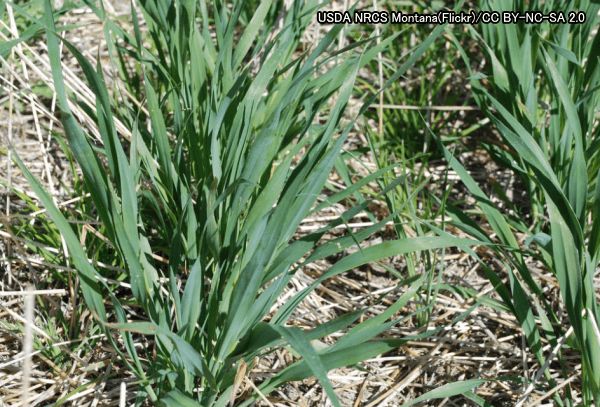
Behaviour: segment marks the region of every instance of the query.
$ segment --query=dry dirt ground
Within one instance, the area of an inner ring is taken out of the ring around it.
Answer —
[[[11,159],[11,154],[18,154],[32,171],[52,192],[57,203],[66,207],[77,197],[70,194],[72,171],[51,131],[61,130],[51,94],[41,98],[30,86],[39,82],[50,83],[49,69],[44,42],[40,39],[17,47],[9,60],[0,63],[0,257],[0,406],[50,405],[59,400],[66,405],[81,406],[119,405],[121,397],[132,403],[135,396],[135,379],[124,369],[108,346],[83,347],[90,337],[58,340],[69,336],[58,327],[55,333],[38,310],[41,306],[69,315],[76,293],[69,290],[48,288],[36,294],[33,318],[28,321],[23,291],[29,283],[37,287],[49,271],[73,273],[67,264],[62,267],[44,263],[17,235],[12,227],[25,219],[33,225],[44,211],[33,211],[27,205],[23,194],[36,199]],[[391,336],[409,336],[440,328],[438,332],[426,339],[409,341],[395,352],[369,360],[357,367],[333,370],[329,376],[344,406],[397,406],[427,391],[451,382],[475,378],[491,379],[508,375],[533,379],[539,367],[525,348],[521,330],[512,315],[495,311],[485,306],[471,308],[474,301],[454,292],[441,292],[426,328],[416,328],[411,317],[385,334]],[[370,313],[377,314],[383,307],[374,303],[381,294],[388,293],[384,303],[392,303],[403,291],[382,265],[372,265],[330,280],[308,298],[291,320],[296,326],[310,328],[330,319],[341,312],[372,305]],[[491,294],[493,289],[479,273],[479,264],[462,253],[447,252],[436,260],[442,279],[449,283],[470,287],[483,294]],[[279,389],[257,404],[281,406],[321,406],[329,403],[316,380],[305,380]],[[91,58],[104,55],[100,23],[91,13],[81,12],[66,16],[86,28],[69,33],[70,38]],[[285,351],[278,351],[268,358],[258,360],[248,372],[240,390],[239,398],[252,392],[255,384],[292,361],[294,356]],[[489,381],[476,391],[494,406],[513,405],[527,392],[526,386],[502,381]],[[311,283],[334,259],[330,259],[300,273],[280,302]],[[332,207],[315,217],[304,221],[300,233],[308,232],[345,209],[341,205]],[[73,62],[65,57],[64,66],[72,71],[68,83],[83,97],[91,97]],[[30,364],[24,354],[24,337],[29,330],[33,339],[34,351]],[[434,400],[430,405],[469,405],[465,398]],[[551,394],[531,393],[526,402],[543,405]],[[61,353],[63,362],[58,364],[39,351],[45,348]],[[355,164],[357,171],[365,173],[365,167],[376,168],[367,155]],[[385,265],[402,271],[404,262],[402,258],[392,258]],[[368,219],[356,217],[350,226],[356,228],[368,226]],[[358,130],[348,142],[354,145],[364,143],[364,138]],[[446,169],[442,166],[428,169],[431,176],[441,175]],[[2,21],[2,32],[14,32],[9,21]],[[571,382],[579,381],[578,367],[573,365]],[[416,309],[417,304],[412,304],[401,312],[407,316]],[[82,111],[78,118],[93,127]],[[491,267],[495,267],[494,260],[481,254]],[[545,278],[542,270],[532,263],[540,278]],[[89,317],[84,315],[78,323],[84,327]],[[550,278],[549,297],[556,294]],[[331,181],[338,182],[336,174],[332,174]],[[380,234],[370,244],[386,236]],[[73,351],[75,342],[83,344]],[[23,385],[28,387],[27,394],[23,394]],[[552,352],[547,345],[545,354]]]

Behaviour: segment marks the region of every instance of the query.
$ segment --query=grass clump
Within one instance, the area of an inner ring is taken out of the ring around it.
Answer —
[[[542,366],[547,363],[542,351],[542,338],[555,346],[566,339],[567,346],[579,350],[582,364],[582,397],[585,405],[598,405],[600,401],[600,335],[598,324],[600,317],[594,279],[600,259],[598,208],[600,204],[598,190],[600,176],[598,116],[600,70],[598,66],[598,17],[599,5],[588,1],[566,4],[559,2],[534,2],[529,4],[509,2],[485,2],[484,9],[498,12],[535,10],[561,12],[566,16],[578,9],[585,12],[588,20],[583,24],[532,24],[484,25],[479,29],[471,28],[471,35],[480,44],[486,59],[485,73],[471,71],[471,82],[478,105],[498,130],[500,142],[483,144],[497,164],[513,173],[526,191],[525,202],[517,206],[505,193],[498,194],[501,204],[514,210],[512,214],[502,213],[480,188],[460,163],[445,150],[451,165],[477,200],[479,206],[503,247],[494,250],[498,258],[504,259],[510,283],[504,284],[492,271],[487,273],[507,305],[511,307],[522,326],[529,346]],[[543,286],[530,269],[527,258],[537,260],[553,273],[559,285],[564,315],[549,302]],[[486,242],[485,234],[472,220],[454,210],[453,217],[458,226]],[[555,395],[554,401],[560,405],[572,405],[572,397],[567,389],[565,400]],[[525,245],[519,244],[515,233],[526,235]],[[546,369],[545,374],[549,384],[554,386],[555,382]],[[562,352],[558,357],[560,364],[565,366]],[[478,55],[471,61],[473,65],[478,62]],[[472,56],[463,50],[466,60]],[[572,374],[563,368],[563,375]],[[569,338],[570,327],[574,335]]]
[[[396,323],[392,316],[420,290],[420,278],[412,278],[408,291],[380,316],[357,323],[362,311],[352,312],[307,332],[285,324],[296,308],[323,280],[374,260],[407,252],[467,244],[451,236],[403,239],[381,243],[345,257],[281,307],[276,302],[301,266],[344,251],[376,231],[321,242],[321,238],[332,228],[368,206],[366,200],[319,231],[298,239],[293,237],[301,221],[321,206],[315,205],[354,121],[345,124],[343,115],[359,69],[369,63],[393,38],[375,44],[368,38],[338,51],[333,46],[342,26],[333,26],[313,48],[301,53],[301,40],[319,6],[317,1],[295,1],[279,19],[280,2],[261,1],[251,13],[244,3],[143,0],[132,11],[133,32],[126,32],[107,16],[101,3],[87,2],[102,21],[111,58],[124,82],[109,92],[101,65],[95,66],[74,46],[60,36],[51,5],[47,0],[43,21],[62,124],[94,205],[86,215],[99,222],[102,239],[92,239],[83,249],[76,232],[21,161],[16,160],[64,238],[79,278],[86,304],[116,350],[141,382],[140,398],[167,405],[225,405],[235,398],[240,374],[257,358],[289,344],[302,358],[259,385],[264,394],[286,382],[316,376],[335,405],[340,405],[326,374],[332,368],[350,365],[397,347],[402,339],[374,339]],[[75,119],[68,102],[82,102],[66,91],[59,49],[60,41],[79,64],[96,99],[95,106],[82,103],[83,108],[96,122],[100,137],[89,136]],[[409,61],[394,74],[396,78],[403,74],[444,27],[438,28],[413,52]],[[344,330],[345,334],[333,344],[316,351],[310,341]],[[87,261],[91,257],[121,268],[125,272],[100,271]],[[118,135],[117,121],[127,129],[128,141]],[[329,197],[328,204],[345,198],[347,191]],[[126,279],[131,291],[110,282]],[[131,307],[135,308],[135,321],[131,321]]]

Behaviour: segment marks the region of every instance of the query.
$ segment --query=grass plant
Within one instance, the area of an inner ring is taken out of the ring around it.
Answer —
[[[143,0],[132,11],[133,33],[126,32],[107,16],[101,4],[87,2],[104,24],[104,35],[125,87],[109,90],[101,65],[95,66],[72,44],[63,38],[49,0],[41,24],[47,34],[47,44],[62,125],[92,201],[87,214],[102,226],[83,248],[78,233],[19,159],[15,159],[65,240],[72,263],[77,270],[85,302],[119,354],[141,381],[140,398],[167,405],[226,405],[235,399],[241,373],[258,358],[286,344],[302,357],[258,386],[265,395],[285,382],[311,376],[318,378],[334,405],[340,405],[326,374],[332,368],[351,365],[399,346],[404,340],[376,338],[396,322],[392,316],[420,290],[420,278],[408,280],[408,290],[381,315],[358,324],[360,309],[307,332],[286,324],[295,309],[322,281],[363,264],[412,251],[469,244],[451,236],[406,238],[374,245],[343,258],[307,288],[279,307],[277,300],[297,271],[304,265],[338,253],[360,242],[369,234],[320,241],[331,228],[344,221],[342,216],[323,229],[299,239],[293,237],[302,219],[321,207],[315,204],[355,119],[346,124],[343,114],[354,87],[354,78],[394,37],[390,37],[374,45],[372,38],[357,42],[339,51],[332,47],[342,27],[332,27],[312,49],[299,53],[300,41],[319,6],[315,1],[295,1],[280,21],[272,17],[275,3],[263,0],[249,16],[242,3],[170,2]],[[95,107],[67,93],[59,50],[61,41],[80,67],[95,98]],[[78,103],[97,124],[99,139],[87,134],[74,117],[69,101]],[[444,29],[439,26],[392,76],[390,83],[404,73]],[[346,332],[335,343],[317,351],[310,342],[341,330]],[[90,256],[125,271],[112,275],[89,264]],[[117,134],[115,118],[127,128],[131,138],[125,141]],[[344,198],[346,190],[328,198],[329,203]],[[113,282],[127,279],[130,291]],[[130,320],[130,307],[135,307],[138,320]]]
[[[457,160],[445,151],[452,167],[476,199],[481,210],[502,245],[495,252],[504,260],[510,283],[504,285],[493,272],[488,275],[521,323],[530,348],[543,366],[546,362],[541,352],[542,337],[555,347],[571,326],[574,334],[566,343],[580,352],[583,369],[583,405],[598,405],[600,401],[600,341],[598,301],[594,281],[600,258],[598,240],[599,181],[600,177],[598,116],[600,73],[598,62],[600,38],[598,34],[598,4],[586,1],[571,3],[506,1],[485,3],[483,9],[496,12],[533,10],[562,12],[567,18],[578,10],[586,12],[587,20],[581,24],[534,24],[484,25],[477,29],[471,28],[472,37],[479,42],[486,58],[486,72],[471,71],[471,82],[478,105],[497,129],[502,142],[483,144],[500,167],[509,169],[526,188],[526,205],[515,206],[506,195],[498,194],[498,200],[515,211],[511,214],[501,212]],[[540,260],[558,281],[565,316],[547,301],[542,283],[531,272],[526,258]],[[472,220],[454,211],[455,223],[475,237],[490,241]],[[568,390],[566,399],[554,398],[557,404],[574,405]],[[527,238],[524,245],[515,238],[515,233],[524,234]],[[555,383],[546,371],[548,383]],[[466,60],[471,57],[463,50]]]

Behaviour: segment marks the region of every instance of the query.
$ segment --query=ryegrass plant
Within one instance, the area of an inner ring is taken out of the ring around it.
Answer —
[[[86,216],[99,222],[104,239],[91,239],[84,249],[73,227],[21,161],[16,160],[64,238],[87,305],[116,350],[141,382],[140,398],[168,405],[225,405],[234,399],[246,366],[286,343],[302,357],[258,386],[266,394],[284,382],[316,376],[335,405],[340,405],[326,374],[330,369],[353,364],[401,345],[402,339],[376,339],[398,321],[394,316],[421,288],[421,278],[410,279],[408,289],[382,315],[357,323],[364,310],[358,310],[308,331],[285,324],[296,308],[322,281],[356,267],[389,256],[458,245],[465,248],[470,242],[447,235],[399,239],[368,247],[341,259],[313,283],[279,307],[277,301],[296,272],[305,264],[339,253],[362,241],[385,223],[381,222],[364,232],[321,242],[321,238],[332,228],[368,205],[365,200],[323,229],[302,238],[293,237],[301,221],[311,213],[358,190],[355,186],[329,197],[326,203],[315,205],[354,121],[343,117],[358,72],[395,38],[391,36],[376,45],[369,38],[337,51],[333,46],[342,26],[333,26],[313,49],[301,51],[301,39],[319,6],[317,1],[295,1],[284,14],[275,13],[281,2],[262,0],[251,14],[244,3],[144,0],[132,7],[132,33],[122,28],[105,13],[101,3],[86,2],[104,22],[104,33],[111,57],[121,77],[109,92],[100,63],[96,67],[74,46],[59,35],[64,29],[55,25],[56,15],[46,0],[44,20],[33,25],[45,29],[61,122],[93,203]],[[96,99],[93,107],[66,92],[59,47],[60,41],[79,64]],[[79,103],[98,125],[100,140],[86,134],[69,108],[69,101]],[[393,74],[389,84],[403,74],[445,28],[438,26]],[[125,270],[124,275],[96,269],[88,259],[98,257]],[[310,342],[333,333],[346,331],[335,343],[317,351]],[[132,137],[124,141],[116,131],[115,118],[125,125]],[[131,291],[110,282],[124,279],[130,284]],[[132,306],[138,319],[130,321]],[[368,43],[367,51],[357,52]]]
[[[530,212],[527,216],[522,212],[509,216],[499,211],[459,163],[446,152],[453,167],[475,197],[502,245],[495,251],[505,260],[510,283],[505,286],[492,272],[488,275],[521,323],[531,349],[543,365],[540,340],[542,336],[555,345],[567,330],[560,315],[547,303],[543,289],[531,273],[522,254],[531,255],[543,262],[553,273],[559,284],[563,307],[575,335],[566,342],[580,352],[583,372],[583,399],[585,405],[600,405],[600,341],[598,300],[593,281],[600,261],[598,209],[600,205],[600,145],[598,119],[600,72],[598,64],[600,37],[598,33],[598,13],[600,5],[585,1],[567,3],[551,1],[537,2],[504,1],[485,3],[484,8],[495,11],[512,10],[562,11],[567,16],[578,9],[585,12],[588,20],[583,24],[481,25],[481,35],[473,28],[470,33],[482,44],[487,64],[487,75],[472,72],[472,83],[479,106],[498,128],[504,147],[488,144],[487,149],[502,167],[510,169],[527,188]],[[455,221],[473,235],[486,242],[485,233],[471,221],[455,211]],[[528,243],[533,243],[539,254],[519,244],[515,237],[515,231],[528,235]],[[567,396],[566,403],[572,404],[571,397]]]

